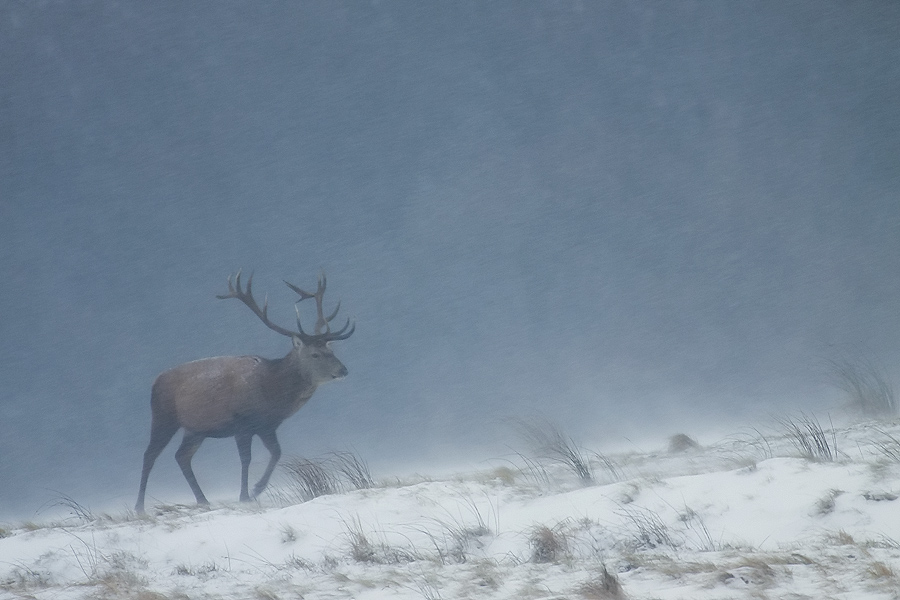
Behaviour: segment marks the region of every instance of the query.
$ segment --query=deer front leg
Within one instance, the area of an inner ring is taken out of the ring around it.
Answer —
[[[264,445],[270,453],[270,459],[266,469],[259,481],[254,487],[253,492],[253,497],[256,497],[266,488],[273,471],[281,456],[281,448],[274,430],[259,435]]]
[[[180,467],[195,496],[198,504],[203,505],[208,505],[209,503],[199,486],[196,479],[191,466],[191,460],[196,451],[205,438],[202,434],[186,431],[182,442],[175,455],[176,460]]]
[[[251,460],[251,456],[252,434],[238,433],[235,437],[238,449],[241,465],[241,483],[240,502],[247,502],[251,500],[248,492],[248,484],[249,468]]]

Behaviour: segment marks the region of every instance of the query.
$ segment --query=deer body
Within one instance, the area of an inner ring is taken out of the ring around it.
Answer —
[[[291,332],[268,321],[266,307],[260,309],[251,294],[252,275],[245,291],[241,288],[239,272],[234,288],[229,278],[229,293],[219,298],[239,298],[270,328],[292,338],[293,349],[282,359],[268,359],[256,356],[214,357],[182,364],[160,374],[153,385],[151,396],[152,421],[150,442],[145,453],[142,476],[136,510],[143,514],[147,480],[155,460],[178,430],[185,429],[184,439],[176,454],[176,459],[199,504],[209,504],[196,480],[191,465],[192,456],[205,438],[235,437],[242,466],[241,501],[250,501],[248,482],[251,443],[254,435],[258,436],[271,454],[269,464],[253,491],[254,498],[265,489],[281,454],[276,434],[277,427],[306,403],[320,384],[346,377],[347,369],[334,355],[330,347],[330,341],[345,339],[354,332],[352,327],[346,334],[349,323],[337,333],[330,332],[328,324],[338,311],[324,318],[321,305],[326,281],[321,277],[317,294],[309,294],[289,284],[303,299],[314,297],[317,301],[318,318],[315,335],[304,334],[298,318],[298,332]]]
[[[275,427],[298,410],[311,397],[317,386],[305,379],[297,372],[295,350],[278,361],[254,356],[209,358],[184,364],[162,373],[155,382],[151,398],[153,414],[174,419],[186,430],[205,433],[209,437],[231,437],[237,430],[264,427]]]

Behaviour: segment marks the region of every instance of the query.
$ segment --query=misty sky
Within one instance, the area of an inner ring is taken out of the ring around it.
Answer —
[[[285,355],[291,343],[264,327],[240,302],[215,299],[236,269],[255,270],[255,292],[268,295],[273,319],[290,327],[295,296],[281,280],[312,288],[320,268],[329,274],[329,295],[358,326],[353,337],[334,346],[351,375],[319,390],[310,403],[278,430],[286,453],[311,456],[352,447],[375,466],[424,469],[507,453],[506,420],[543,413],[597,447],[726,422],[740,428],[778,410],[832,410],[840,400],[824,379],[822,362],[849,353],[872,356],[900,380],[900,2],[775,1],[767,2],[5,2],[0,5],[0,259],[0,515],[28,517],[58,494],[117,508],[133,505],[150,426],[149,393],[156,374],[183,361],[225,354]],[[233,441],[208,440],[194,460],[199,479],[214,499],[237,499],[239,465]],[[193,500],[173,460],[174,441],[150,476],[149,500]],[[257,441],[254,470],[268,457]]]

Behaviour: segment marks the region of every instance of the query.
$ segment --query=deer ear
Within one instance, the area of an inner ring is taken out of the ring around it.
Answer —
[[[290,336],[292,337],[293,347],[297,349],[301,349],[304,345],[300,337],[296,336]]]

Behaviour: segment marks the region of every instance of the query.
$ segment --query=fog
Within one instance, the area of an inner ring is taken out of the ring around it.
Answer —
[[[230,272],[254,270],[257,296],[268,295],[272,320],[291,327],[295,296],[281,280],[312,288],[321,269],[328,273],[327,305],[342,300],[342,314],[357,322],[354,336],[333,346],[351,375],[319,390],[307,406],[278,429],[285,453],[311,456],[352,447],[379,471],[440,469],[507,453],[509,418],[543,415],[599,448],[660,435],[745,425],[777,411],[837,411],[841,400],[823,373],[822,362],[851,352],[870,356],[900,380],[900,3],[775,2],[328,2],[240,3],[198,2],[5,2],[0,7],[0,258],[0,518],[28,518],[59,494],[117,509],[133,504],[150,427],[149,390],[157,373],[187,360],[230,354],[285,355],[291,346],[236,300],[218,300]],[[215,501],[237,499],[239,465],[233,441],[208,440],[195,458],[197,476]],[[193,500],[173,460],[174,441],[151,474],[148,500]],[[267,456],[256,442],[254,473]]]

